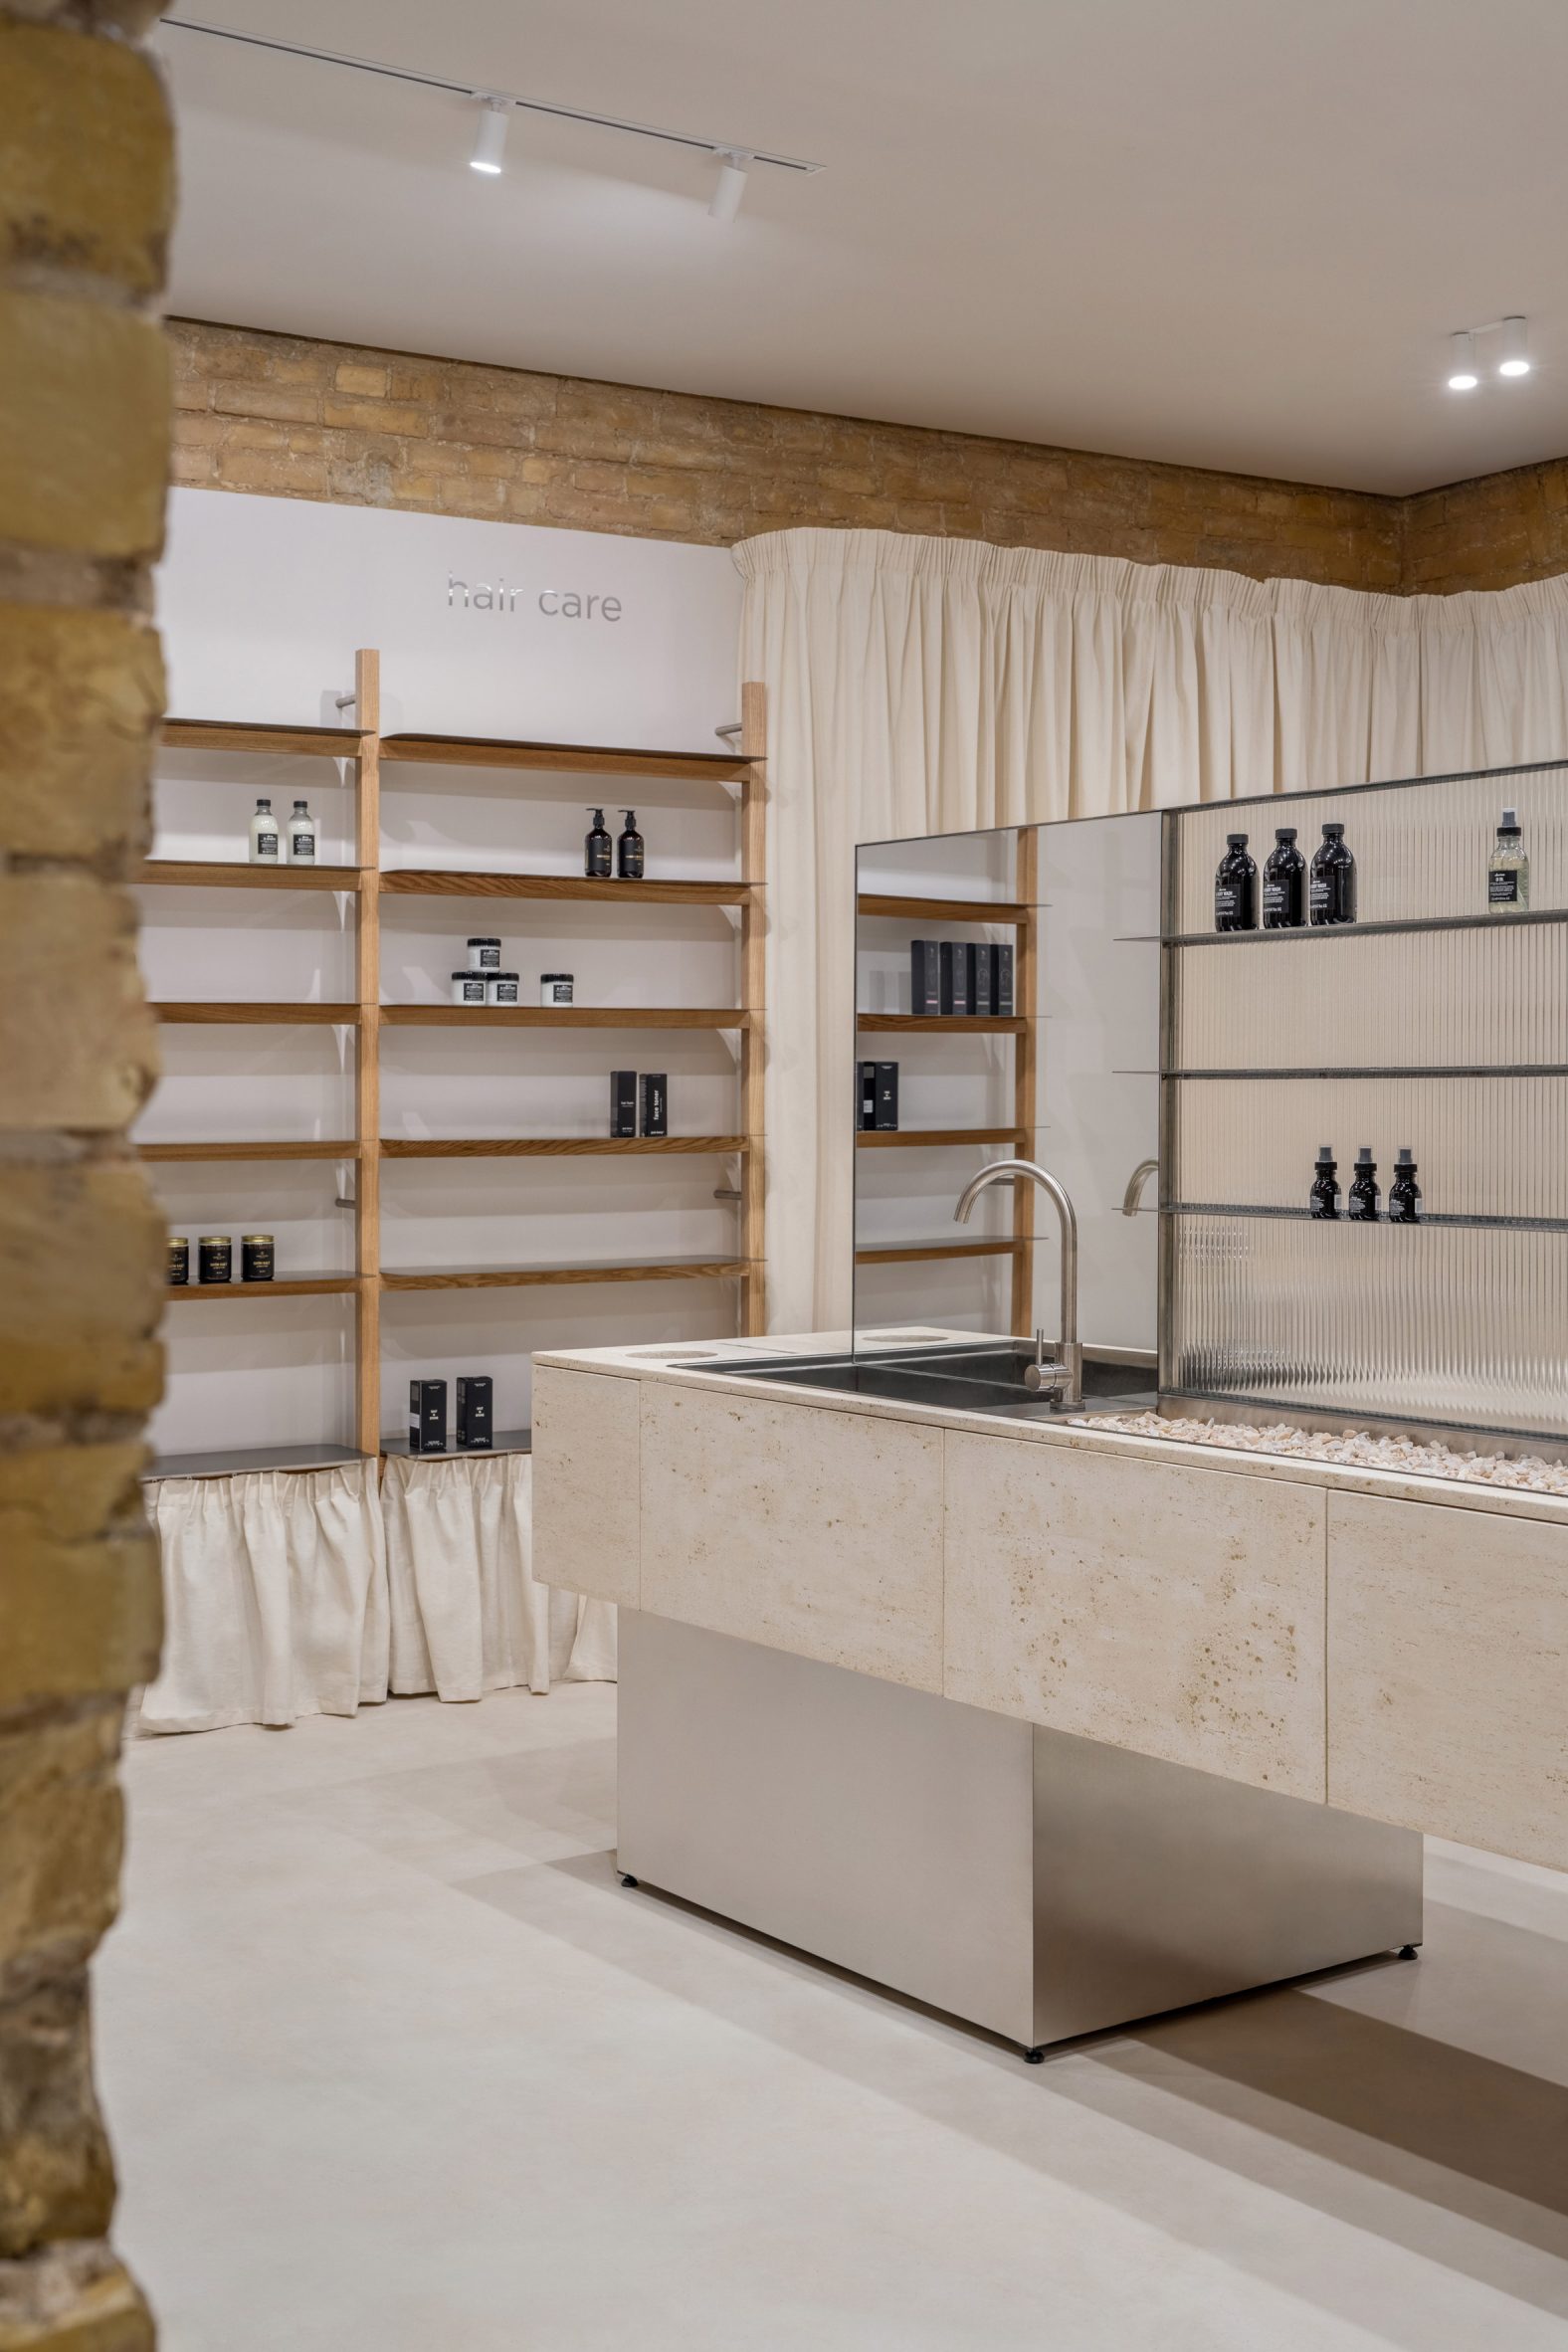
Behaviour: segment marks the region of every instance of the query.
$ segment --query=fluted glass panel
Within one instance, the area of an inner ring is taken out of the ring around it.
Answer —
[[[1191,947],[1175,950],[1175,1069],[1259,1071],[1568,1065],[1568,923],[1519,923],[1500,918],[1483,926],[1429,932],[1271,936],[1217,948]]]
[[[1179,1215],[1171,1219],[1174,1271],[1169,1378],[1180,1391],[1242,1403],[1453,1424],[1548,1436],[1568,1436],[1568,1235],[1460,1227],[1321,1224],[1301,1220]]]
[[[1442,1216],[1568,1220],[1568,1078],[1448,1078],[1182,1080],[1172,1083],[1174,1160],[1167,1193],[1181,1204],[1215,1204],[1306,1210],[1316,1151],[1328,1142],[1338,1157],[1340,1182],[1347,1192],[1357,1148],[1371,1146],[1385,1203],[1397,1148],[1410,1146],[1417,1161],[1425,1211]]]
[[[1250,849],[1261,869],[1280,824],[1297,827],[1297,848],[1310,860],[1325,821],[1342,821],[1357,868],[1359,922],[1423,919],[1487,913],[1487,860],[1503,805],[1516,807],[1529,860],[1531,904],[1535,908],[1568,907],[1568,795],[1563,765],[1530,773],[1499,771],[1482,776],[1286,798],[1243,805],[1217,803],[1181,815],[1177,822],[1178,859],[1174,924],[1180,934],[1214,931],[1214,876],[1231,831],[1247,831]]]

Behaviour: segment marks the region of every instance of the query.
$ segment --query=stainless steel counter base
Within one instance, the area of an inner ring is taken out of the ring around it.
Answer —
[[[1030,2048],[1420,1942],[1422,1934],[1421,1835],[1036,1726],[841,1668],[623,1608],[620,1615],[619,1862],[622,1871]]]

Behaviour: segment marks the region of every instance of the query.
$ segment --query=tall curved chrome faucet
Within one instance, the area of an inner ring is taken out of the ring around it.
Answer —
[[[1158,1160],[1153,1158],[1145,1158],[1134,1168],[1126,1186],[1121,1213],[1129,1218],[1139,1212],[1144,1185],[1150,1176],[1158,1174]]]
[[[1048,1195],[1057,1211],[1061,1233],[1061,1330],[1054,1362],[1046,1359],[1044,1333],[1037,1329],[1037,1355],[1027,1383],[1034,1388],[1052,1388],[1052,1404],[1071,1407],[1081,1404],[1082,1349],[1078,1336],[1078,1226],[1073,1201],[1060,1181],[1040,1164],[1018,1157],[992,1162],[968,1183],[955,1206],[954,1221],[965,1225],[980,1194],[994,1184],[1006,1180],[1023,1179],[1033,1182]]]

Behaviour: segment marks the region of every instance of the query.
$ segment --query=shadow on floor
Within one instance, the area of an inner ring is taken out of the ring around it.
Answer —
[[[1453,2031],[1483,2044],[1511,1990],[1533,1987],[1538,2015],[1509,2041],[1528,2040],[1551,2067],[1568,2066],[1568,1994],[1561,1941],[1430,1902],[1424,1956],[1412,1963],[1388,1957],[1059,2047],[1041,2068],[1027,2068],[1012,2047],[761,1935],[651,1889],[623,1890],[610,1853],[466,1882],[465,1891],[653,1985],[1048,2174],[1150,2220],[1130,2173],[1063,2142],[1063,2100],[1556,2315],[1568,2318],[1568,2085],[1416,2028],[1401,2016],[1433,1989]],[[1268,2247],[1257,2248],[1253,2267],[1355,2319],[1354,2293],[1331,2279],[1281,2279]],[[867,2036],[865,2011],[891,2013],[929,2045],[913,2064],[904,2036]],[[1237,2260],[1234,2232],[1215,2214],[1214,2249]],[[1203,2243],[1204,2213],[1185,2209],[1182,2236]],[[1406,2343],[1431,2348],[1434,2333],[1412,2321]],[[832,2010],[810,1997],[814,1988],[835,1994]]]

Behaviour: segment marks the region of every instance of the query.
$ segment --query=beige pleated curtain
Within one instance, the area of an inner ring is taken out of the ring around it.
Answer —
[[[1550,758],[1568,754],[1568,578],[1493,593],[1406,599],[1201,570],[890,534],[800,529],[749,539],[734,551],[745,583],[741,674],[767,685],[771,765],[768,1124],[770,1326],[780,1331],[842,1328],[851,1312],[854,854],[857,843]]]

